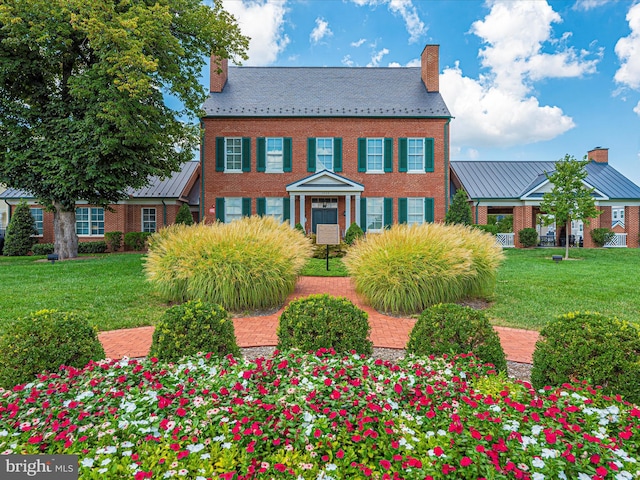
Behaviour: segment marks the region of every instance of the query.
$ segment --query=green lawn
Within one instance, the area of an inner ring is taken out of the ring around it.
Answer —
[[[518,250],[505,250],[507,259],[499,270],[495,296],[487,312],[496,325],[500,325],[539,330],[549,320],[560,314],[578,310],[594,311],[632,321],[640,324],[640,249],[571,249],[571,260],[555,263],[551,258],[551,254],[563,254],[563,249]],[[39,257],[0,257],[0,283],[2,290],[0,297],[0,330],[7,319],[23,316],[40,309],[53,309],[84,312],[99,330],[106,330],[154,324],[167,307],[145,281],[143,270],[144,255],[138,254],[121,254],[92,257],[52,264]],[[346,276],[347,272],[340,259],[331,259],[328,272],[324,259],[312,259],[303,270],[302,275],[331,276]]]

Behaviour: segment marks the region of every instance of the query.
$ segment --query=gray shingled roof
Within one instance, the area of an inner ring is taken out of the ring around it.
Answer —
[[[152,177],[148,186],[136,190],[132,189],[127,189],[127,194],[134,198],[180,198],[183,194],[188,196],[189,192],[183,192],[196,169],[198,168],[199,162],[195,161],[185,162],[181,171],[175,173],[170,177],[164,180],[160,180],[156,177]],[[0,194],[0,199],[30,199],[34,198],[33,194],[27,191],[13,188],[10,188]]]
[[[451,167],[467,192],[472,199],[517,199],[541,184],[546,178],[544,172],[552,173],[555,168],[555,162],[535,161],[451,161]],[[588,175],[585,181],[613,200],[640,199],[640,187],[606,163],[598,163],[591,161],[586,167]]]
[[[412,67],[400,68],[303,67],[229,67],[228,80],[221,93],[211,93],[203,106],[207,116],[221,117],[257,117],[292,117],[452,117],[440,93],[427,91],[421,79],[421,69]]]

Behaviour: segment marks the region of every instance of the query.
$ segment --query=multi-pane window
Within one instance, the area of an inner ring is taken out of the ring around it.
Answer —
[[[225,214],[224,219],[225,223],[229,223],[235,220],[242,218],[242,197],[227,197],[225,200]]]
[[[266,172],[283,172],[283,138],[266,138]]]
[[[334,169],[333,162],[334,154],[333,150],[334,142],[334,138],[316,138],[316,171],[321,171],[325,169],[331,171]]]
[[[420,224],[424,223],[424,198],[407,198],[407,225]]]
[[[367,198],[366,209],[366,232],[372,232],[381,231],[383,227],[384,205],[383,198]]]
[[[156,232],[157,223],[156,218],[156,208],[142,208],[142,232],[149,232],[151,233]]]
[[[417,171],[424,172],[424,138],[407,138],[407,163],[408,171]]]
[[[284,218],[283,205],[284,203],[282,198],[265,198],[265,215],[273,217],[280,221]]]
[[[92,208],[88,207],[80,207],[76,209],[76,231],[77,235],[92,236],[104,235],[104,209],[95,207]]]
[[[242,171],[242,138],[225,138],[225,171]]]
[[[367,171],[376,171],[383,172],[383,138],[368,138],[367,141]]]
[[[43,209],[41,208],[31,208],[30,211],[33,218],[35,222],[35,226],[38,232],[38,235],[43,235]]]

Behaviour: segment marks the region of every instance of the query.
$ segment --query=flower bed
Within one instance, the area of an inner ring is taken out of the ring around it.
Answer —
[[[596,479],[600,478],[631,479],[640,476],[640,409],[615,398],[604,397],[589,387],[572,386],[535,393],[528,384],[514,383],[494,374],[490,367],[477,365],[471,355],[452,358],[409,358],[392,363],[354,355],[343,357],[321,350],[316,355],[276,354],[272,358],[247,361],[199,356],[172,366],[151,360],[91,364],[82,370],[68,368],[60,375],[41,376],[40,382],[16,387],[13,391],[0,392],[0,452],[4,454],[66,453],[79,455],[81,479],[128,478],[220,478],[224,479],[273,478],[329,479],[348,478],[408,479],[441,478]]]

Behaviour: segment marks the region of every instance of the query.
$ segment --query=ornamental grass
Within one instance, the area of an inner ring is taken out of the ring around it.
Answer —
[[[365,296],[371,305],[379,311],[397,314],[416,314],[428,307],[440,303],[454,303],[466,297],[492,294],[495,283],[496,269],[503,259],[501,247],[497,246],[494,237],[469,227],[440,224],[407,225],[403,224],[393,226],[379,234],[369,234],[354,244],[343,261],[355,283],[357,292]]]
[[[243,311],[274,308],[282,304],[293,291],[297,277],[311,254],[311,244],[302,234],[272,217],[248,217],[229,223],[186,225],[172,225],[151,236],[145,267],[147,278],[167,301],[180,302],[197,299],[222,305],[227,311]]]

